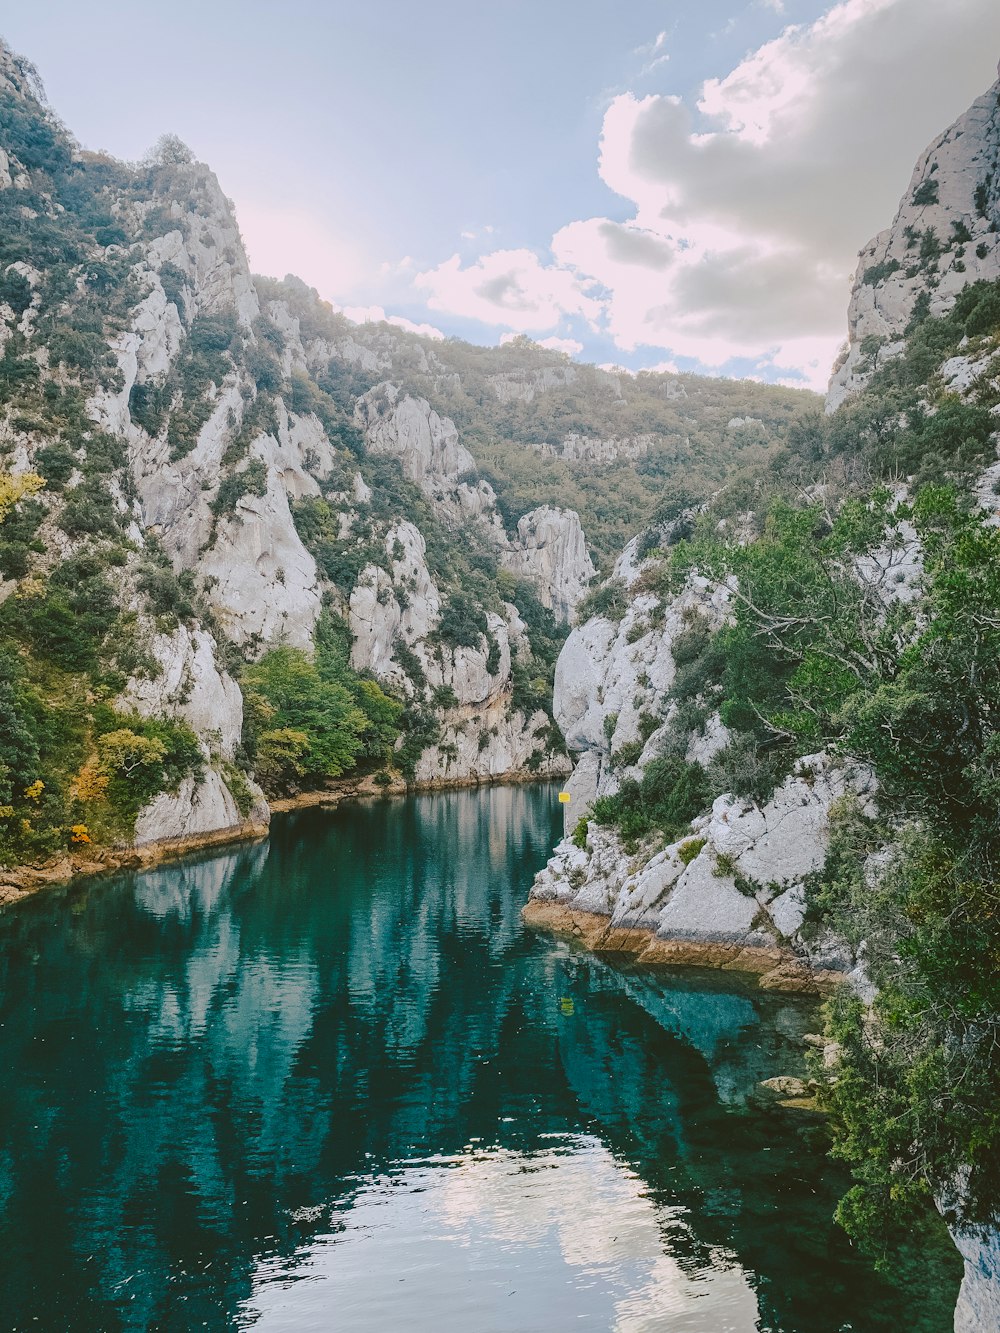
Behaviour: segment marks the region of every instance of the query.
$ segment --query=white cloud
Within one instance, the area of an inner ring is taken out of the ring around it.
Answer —
[[[375,323],[385,321],[386,317],[384,309],[380,306],[370,305],[372,306],[335,306],[349,321],[356,323]]]
[[[416,275],[414,284],[428,293],[427,304],[432,309],[527,333],[554,328],[564,315],[579,316],[593,323],[601,313],[600,302],[584,290],[590,285],[564,268],[544,265],[531,250],[496,250],[463,268],[460,256],[456,254],[435,268]]]
[[[387,317],[387,322],[406,331],[424,336],[436,340],[443,340],[446,335],[437,327],[425,322],[416,323],[402,316],[391,315]]]
[[[788,26],[722,77],[706,81],[693,105],[671,95],[615,97],[605,114],[598,167],[606,184],[633,204],[633,216],[624,222],[598,217],[569,222],[552,237],[553,264],[543,264],[528,250],[494,252],[463,269],[457,256],[418,278],[432,307],[524,332],[553,330],[567,313],[605,326],[623,352],[650,346],[718,368],[737,358],[749,358],[770,378],[803,376],[820,389],[843,334],[851,276],[860,246],[891,220],[920,150],[992,82],[1000,39],[1000,7],[995,0],[950,0],[945,15],[938,0],[843,0],[813,23]],[[664,31],[640,53],[658,58],[668,37]],[[760,0],[779,12],[780,0]]]
[[[444,339],[445,335],[441,330],[428,323],[416,323],[404,317],[395,315],[387,315],[383,307],[377,305],[361,306],[335,307],[349,320],[355,323],[375,323],[384,322],[409,332],[439,340]]]
[[[624,366],[618,363],[609,362],[599,364],[598,368],[613,373],[627,375],[634,378],[641,373],[666,373],[677,374],[681,372],[675,362],[671,360],[664,360],[652,365],[635,369]]]
[[[544,348],[562,353],[571,357],[577,355],[583,351],[583,344],[576,339],[552,336],[539,341],[539,345]]]
[[[695,108],[672,96],[618,96],[605,114],[599,171],[607,184],[635,204],[635,217],[624,225],[597,218],[570,224],[555,235],[553,248],[557,261],[609,288],[609,330],[622,349],[659,345],[718,367],[735,356],[761,358],[777,371],[800,370],[819,388],[842,335],[851,272],[859,246],[891,219],[919,150],[992,81],[993,54],[1000,43],[1000,9],[993,0],[952,0],[945,23],[937,0],[844,0],[813,24],[792,26],[754,52],[723,78],[706,81]]]
[[[371,270],[371,263],[358,247],[333,233],[326,225],[304,209],[280,207],[237,201],[240,225],[253,271],[281,278],[289,271],[290,258],[294,261],[295,271],[307,275],[309,284],[315,286],[324,298],[332,300],[344,299]]]

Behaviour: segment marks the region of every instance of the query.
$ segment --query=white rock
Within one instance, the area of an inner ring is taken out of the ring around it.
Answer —
[[[402,392],[393,384],[385,381],[358,398],[355,408],[355,421],[364,434],[369,448],[373,454],[398,458],[407,477],[432,496],[443,480],[454,481],[463,473],[475,470],[475,459],[459,442],[457,429],[449,418],[440,416],[425,400]]]
[[[199,783],[192,775],[184,779],[175,793],[162,793],[140,811],[135,828],[134,845],[139,846],[161,840],[205,834],[238,826],[242,821],[236,804],[221,776],[210,768]]]
[[[232,758],[241,739],[243,716],[243,697],[235,680],[216,665],[214,639],[204,630],[180,625],[170,634],[152,633],[146,645],[159,665],[161,674],[153,678],[130,678],[119,705],[146,717],[171,716],[183,721],[225,758]]]
[[[803,885],[794,885],[768,903],[767,909],[772,921],[780,934],[789,938],[797,936],[805,916],[805,891]]]
[[[656,437],[650,433],[602,438],[597,436],[585,436],[578,433],[569,433],[557,444],[528,442],[530,446],[546,456],[560,457],[567,461],[594,464],[605,464],[620,459],[636,460],[646,455],[655,442]]]
[[[994,1225],[952,1229],[952,1237],[964,1260],[965,1268],[955,1314],[954,1333],[985,1333],[989,1330],[1000,1330],[1000,1230]]]
[[[577,607],[596,573],[588,551],[579,517],[575,511],[542,506],[522,516],[518,523],[516,544],[502,554],[503,566],[532,584],[542,604],[552,610],[556,619],[563,623],[571,622]]]
[[[659,916],[657,933],[660,937],[758,945],[764,945],[772,942],[767,935],[752,928],[759,909],[757,902],[739,891],[730,877],[717,875],[713,871],[710,856],[703,850],[683,872]]]
[[[311,650],[315,624],[322,604],[315,563],[296,533],[286,493],[273,466],[267,466],[267,489],[263,496],[246,495],[237,503],[235,514],[219,518],[217,541],[201,558],[201,573],[210,582],[210,595],[225,632],[237,643],[266,645],[284,641],[295,647]],[[254,452],[269,454],[264,446]]]

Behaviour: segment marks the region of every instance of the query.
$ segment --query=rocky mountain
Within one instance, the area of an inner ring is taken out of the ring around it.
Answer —
[[[1000,1101],[992,1044],[1000,1031],[1000,994],[989,980],[998,939],[990,903],[995,896],[994,699],[1000,578],[998,429],[1000,425],[1000,85],[995,85],[922,155],[894,223],[864,249],[851,301],[849,353],[832,379],[827,417],[773,457],[762,477],[735,479],[705,504],[629,543],[565,642],[556,667],[554,713],[574,760],[565,838],[533,887],[527,919],[651,961],[698,962],[757,973],[766,989],[832,990],[826,1067],[815,1071],[836,1127],[838,1152],[854,1163],[857,1184],[841,1206],[841,1219],[861,1243],[883,1247],[906,1207],[910,1223],[931,1196],[948,1218],[967,1268],[955,1326],[964,1332],[1000,1326],[1000,1135],[984,1124],[983,1109]]]
[[[631,377],[580,366],[522,339],[493,350],[412,335],[392,325],[352,325],[300,281],[252,276],[232,207],[211,171],[168,135],[141,164],[82,150],[50,111],[32,67],[0,47],[0,710],[0,863],[32,861],[70,849],[86,865],[102,846],[142,845],[264,827],[270,798],[320,786],[345,773],[387,786],[565,773],[569,764],[550,709],[554,659],[611,535],[630,536],[659,501],[658,476],[673,466],[713,480],[740,458],[764,458],[815,401],[809,394],[668,375]],[[739,413],[756,424],[711,433]]]
[[[573,362],[520,336],[496,348],[475,347],[455,340],[434,341],[405,333],[391,325],[364,325],[332,336],[341,356],[349,360],[358,387],[388,377],[453,421],[472,460],[463,480],[489,483],[510,538],[516,537],[518,520],[539,506],[577,511],[594,561],[607,571],[628,538],[655,520],[671,516],[677,507],[705,500],[734,469],[760,467],[802,419],[815,410],[818,401],[807,391],[684,374],[643,372],[637,375]]]

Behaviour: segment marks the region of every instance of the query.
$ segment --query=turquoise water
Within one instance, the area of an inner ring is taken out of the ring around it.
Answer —
[[[920,1253],[896,1287],[875,1276],[828,1220],[846,1182],[827,1158],[821,1123],[810,1114],[761,1110],[751,1098],[760,1078],[801,1071],[802,1037],[818,1020],[809,1003],[761,993],[714,974],[619,968],[522,928],[518,912],[558,830],[554,789],[538,785],[389,800],[279,818],[269,842],[41,894],[0,914],[0,1329],[82,1331],[224,1329],[373,1331],[665,1330],[704,1333],[947,1330],[955,1296],[955,1266]]]

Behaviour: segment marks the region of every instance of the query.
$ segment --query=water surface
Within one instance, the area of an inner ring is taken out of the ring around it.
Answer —
[[[627,1333],[817,1333],[949,1330],[959,1273],[946,1248],[915,1254],[894,1283],[876,1276],[829,1220],[846,1181],[828,1159],[821,1122],[809,1114],[763,1110],[753,1098],[761,1078],[802,1071],[802,1036],[818,1023],[813,1006],[707,973],[616,967],[521,927],[519,908],[558,831],[554,790],[538,785],[389,800],[279,818],[269,842],[37,895],[0,915],[0,1329],[21,1330],[239,1329],[376,1333],[403,1328],[444,1333],[617,1330]]]

